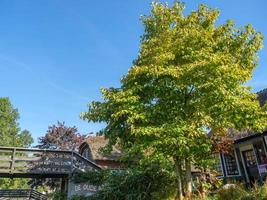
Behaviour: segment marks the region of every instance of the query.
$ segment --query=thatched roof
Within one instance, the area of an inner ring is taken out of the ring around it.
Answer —
[[[85,144],[88,144],[89,148],[90,148],[91,154],[93,160],[118,160],[118,158],[123,154],[117,145],[113,146],[113,148],[112,152],[108,155],[103,155],[102,150],[108,143],[108,140],[104,138],[106,137],[100,136],[89,136],[84,142],[81,146]]]

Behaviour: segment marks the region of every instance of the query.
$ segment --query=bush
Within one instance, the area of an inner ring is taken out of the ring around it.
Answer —
[[[223,188],[218,191],[216,195],[218,199],[219,200],[267,200],[267,183],[265,183],[262,185],[255,184],[251,189],[246,189],[243,185],[237,184],[233,187],[229,187],[228,189],[223,189]]]
[[[176,190],[175,183],[175,176],[170,172],[166,170],[158,168],[156,165],[152,167],[145,170],[135,169],[129,169],[117,171],[111,171],[107,172],[103,170],[96,172],[88,172],[80,174],[75,180],[80,182],[85,180],[96,186],[103,185],[102,189],[94,195],[86,198],[88,200],[126,200],[162,200],[167,199],[174,194]],[[80,200],[83,198],[74,197]]]
[[[267,200],[267,182],[266,182],[261,186],[257,184],[254,185],[251,192],[246,196],[241,199],[242,200]]]
[[[230,187],[227,189],[221,188],[223,189],[218,190],[217,194],[218,200],[240,200],[246,196],[248,195],[248,194],[244,187],[241,185],[236,184],[235,186]]]
[[[57,192],[59,191],[55,192],[52,194],[52,198],[50,199],[57,200],[67,200],[67,194],[63,192]]]

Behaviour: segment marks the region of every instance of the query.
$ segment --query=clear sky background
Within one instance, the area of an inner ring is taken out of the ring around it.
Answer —
[[[82,111],[86,111],[88,102],[101,99],[100,87],[119,86],[120,77],[126,73],[138,53],[140,36],[143,32],[143,27],[139,20],[140,15],[149,13],[151,0],[104,0],[100,1],[84,0],[0,0],[0,97],[10,97],[13,104],[19,111],[21,117],[19,121],[22,129],[28,129],[33,135],[35,140],[46,132],[48,126],[54,124],[58,121],[65,121],[67,125],[77,126],[80,132],[85,134],[98,131],[102,125],[89,123],[81,120],[79,116]],[[229,19],[234,19],[239,27],[251,22],[255,29],[262,32],[265,37],[264,43],[265,47],[260,53],[260,62],[253,79],[250,83],[256,92],[267,87],[267,0],[186,0],[186,13],[196,9],[199,3],[204,3],[212,7],[221,9],[221,13],[218,24],[222,23]]]

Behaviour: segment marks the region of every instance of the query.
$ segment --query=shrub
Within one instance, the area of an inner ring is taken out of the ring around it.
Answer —
[[[264,183],[264,184],[260,186],[261,185],[255,184],[253,187],[250,193],[246,196],[241,199],[242,200],[267,200],[267,182]]]
[[[59,191],[55,192],[52,194],[52,199],[55,200],[67,200],[67,194],[63,192],[57,192]]]
[[[267,183],[262,184],[264,185],[255,184],[252,188],[248,189],[246,189],[243,185],[237,184],[233,187],[229,187],[228,189],[220,189],[217,193],[218,200],[267,200]]]
[[[226,189],[225,188],[221,188],[217,193],[218,200],[240,200],[246,196],[248,196],[248,192],[246,190],[243,185],[235,184],[235,185],[230,187]]]
[[[162,200],[167,199],[174,194],[176,190],[175,183],[175,179],[174,174],[166,170],[158,168],[157,166],[154,166],[145,170],[135,169],[127,169],[119,171],[114,171],[106,172],[102,170],[98,172],[89,172],[83,173],[76,177],[76,181],[88,181],[92,184],[98,186],[103,184],[102,188],[99,192],[92,196],[85,198],[91,200],[150,200]],[[81,199],[74,197],[77,199]]]

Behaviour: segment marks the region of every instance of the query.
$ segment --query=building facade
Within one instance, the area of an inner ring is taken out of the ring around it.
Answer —
[[[256,181],[260,182],[266,180],[267,174],[267,131],[262,133],[258,133],[244,132],[239,134],[233,137],[234,141],[233,147],[230,153],[225,154],[221,153],[215,155],[216,161],[215,169],[218,173],[220,178],[242,180],[249,184]],[[257,93],[258,97],[261,107],[265,104],[267,100],[267,88]]]
[[[216,159],[216,164],[215,169],[218,173],[220,178],[243,180],[247,183],[251,183],[257,181],[262,181],[266,179],[267,175],[267,132],[263,132],[265,133],[255,134],[251,135],[234,141],[234,147],[231,153],[225,154],[221,153],[215,155]]]

